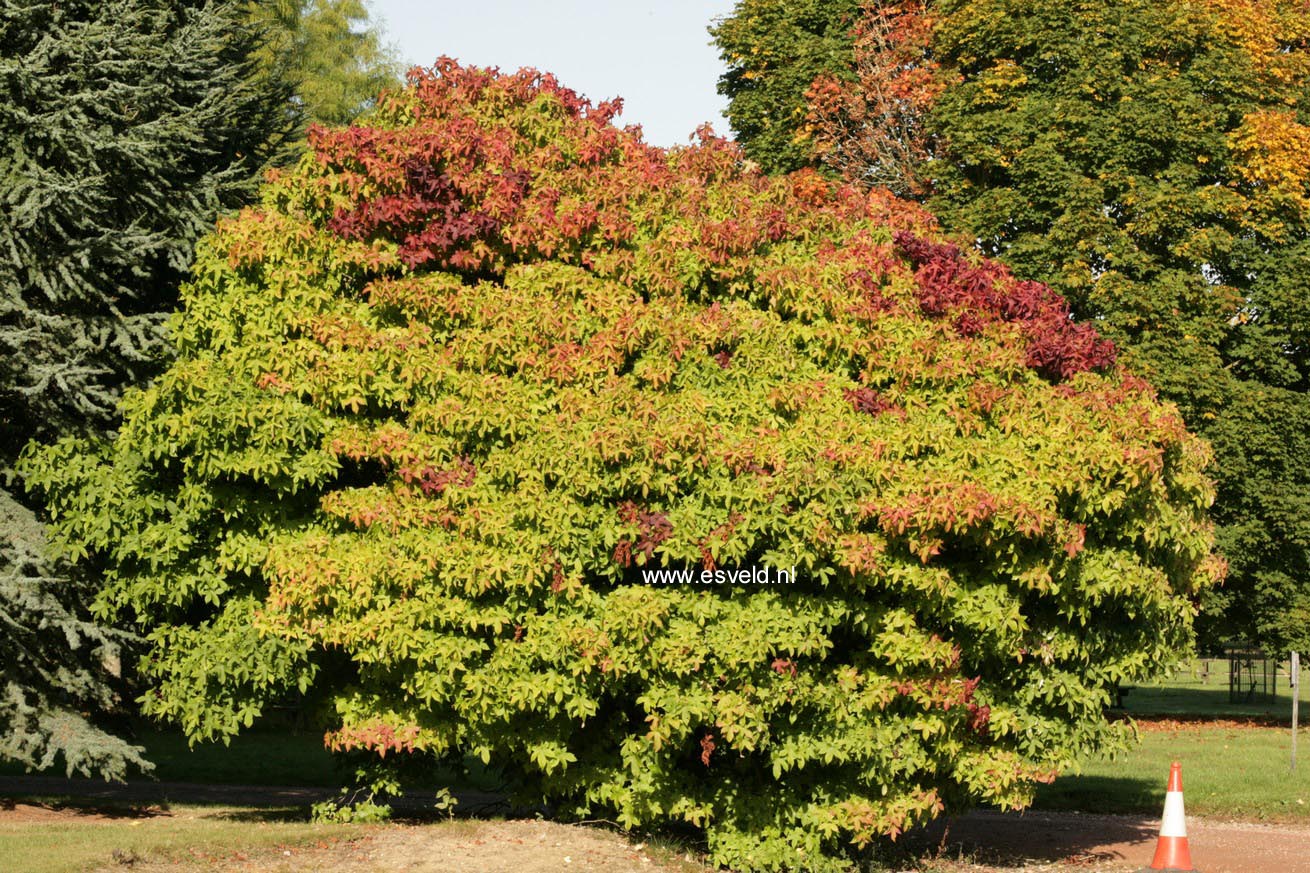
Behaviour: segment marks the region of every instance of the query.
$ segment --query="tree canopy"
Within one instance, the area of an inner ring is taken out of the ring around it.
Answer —
[[[315,132],[310,153],[203,243],[172,331],[176,360],[155,383],[126,397],[122,430],[107,444],[67,439],[27,457],[22,472],[47,498],[61,552],[104,569],[96,614],[136,623],[150,640],[143,710],[180,723],[196,739],[230,736],[292,692],[318,703],[331,746],[387,756],[479,754],[565,814],[606,815],[626,825],[680,822],[706,829],[714,861],[741,869],[838,869],[852,850],[971,800],[1021,806],[1037,782],[1124,737],[1103,715],[1113,685],[1154,676],[1188,645],[1194,601],[1221,569],[1211,554],[1205,448],[1147,385],[1115,364],[1115,349],[1049,289],[945,243],[916,205],[832,184],[810,171],[775,180],[747,167],[737,147],[716,138],[665,152],[610,124],[617,104],[590,105],[545,74],[502,75],[441,60],[356,127]],[[712,574],[752,568],[791,574],[786,585],[718,584]],[[653,584],[652,569],[686,573],[685,584]]]
[[[0,187],[5,201],[0,213],[0,488],[13,490],[13,461],[26,441],[111,427],[122,391],[159,370],[163,323],[176,300],[177,286],[190,264],[194,243],[221,210],[248,202],[266,159],[291,132],[287,89],[261,71],[253,55],[258,42],[235,7],[216,3],[119,0],[107,2],[8,0],[0,4]],[[61,751],[69,768],[121,775],[125,762],[139,759],[82,718],[81,713],[112,701],[106,664],[115,663],[123,635],[94,627],[85,619],[86,588],[78,581],[58,581],[59,570],[41,559],[43,535],[33,512],[16,493],[4,489],[0,494],[0,659],[3,669],[0,714],[6,738],[0,754],[44,767]]]
[[[288,81],[294,89],[293,111],[307,124],[345,125],[373,106],[380,92],[400,85],[400,65],[392,49],[383,42],[383,34],[370,18],[367,6],[360,0],[247,0],[251,25],[263,37],[257,56],[262,67],[272,76]]]
[[[844,74],[820,76],[810,90],[806,140],[812,161],[826,160],[859,185],[888,185],[924,200],[948,231],[1005,261],[1022,278],[1045,282],[1065,296],[1077,317],[1095,320],[1119,345],[1129,363],[1179,406],[1188,424],[1215,445],[1219,541],[1232,569],[1226,586],[1211,593],[1202,626],[1209,643],[1228,636],[1251,637],[1277,649],[1310,647],[1310,457],[1304,443],[1309,416],[1306,283],[1310,275],[1309,213],[1310,117],[1310,15],[1302,3],[1240,0],[1021,3],[1008,0],[940,0],[934,3],[870,4],[851,34],[852,48]],[[793,115],[792,132],[805,131]]]
[[[733,12],[710,28],[728,70],[720,79],[718,91],[729,99],[727,114],[732,128],[748,156],[768,172],[789,172],[813,164],[813,145],[807,120],[807,91],[820,75],[844,76],[851,64],[852,28],[859,17],[860,0],[739,0]]]

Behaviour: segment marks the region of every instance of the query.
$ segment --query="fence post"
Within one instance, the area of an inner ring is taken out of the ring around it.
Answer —
[[[1295,773],[1297,766],[1297,742],[1299,707],[1299,682],[1300,666],[1299,653],[1294,650],[1291,654],[1291,663],[1290,678],[1292,693],[1292,734],[1291,757],[1291,770]]]

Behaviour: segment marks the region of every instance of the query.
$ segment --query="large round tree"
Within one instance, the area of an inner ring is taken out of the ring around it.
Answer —
[[[840,867],[840,853],[972,801],[1023,805],[1035,783],[1123,737],[1102,715],[1112,686],[1153,676],[1188,646],[1194,599],[1213,575],[1204,448],[1144,383],[1114,365],[1114,350],[1049,290],[939,242],[928,218],[914,206],[833,186],[809,172],[776,181],[744,168],[737,149],[717,139],[665,152],[610,124],[615,105],[594,106],[533,71],[504,76],[443,61],[385,102],[367,126],[315,133],[312,153],[204,244],[173,333],[178,360],[151,388],[130,395],[118,439],[100,448],[70,440],[30,457],[24,472],[46,492],[64,549],[104,567],[101,613],[138,622],[152,639],[146,712],[180,722],[194,739],[227,736],[296,690],[321,703],[331,745],[390,755],[483,755],[567,813],[609,815],[628,825],[677,821],[705,828],[715,861],[743,869]]]

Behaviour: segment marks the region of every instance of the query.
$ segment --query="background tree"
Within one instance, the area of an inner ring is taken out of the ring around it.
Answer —
[[[67,768],[121,776],[125,764],[141,760],[79,715],[111,703],[110,682],[122,636],[86,622],[87,583],[75,580],[55,581],[60,569],[41,560],[42,534],[11,467],[27,440],[99,432],[113,426],[117,401],[126,387],[141,384],[162,364],[163,326],[191,261],[195,241],[222,210],[244,203],[256,187],[265,160],[294,130],[289,88],[262,72],[253,54],[260,43],[239,8],[223,3],[114,0],[107,2],[3,0],[0,7],[0,334],[0,526],[0,720],[3,730],[0,753],[33,766],[47,766],[62,752]]]
[[[870,4],[856,32],[851,77],[819,79],[811,92],[812,155],[861,185],[887,184],[925,200],[947,228],[1011,265],[1018,276],[1047,282],[1067,297],[1076,316],[1094,320],[1123,347],[1126,361],[1177,403],[1190,425],[1215,443],[1220,547],[1232,564],[1228,583],[1208,596],[1201,628],[1208,644],[1229,636],[1252,637],[1276,649],[1310,647],[1310,457],[1303,449],[1310,409],[1307,376],[1307,175],[1310,153],[1307,107],[1307,13],[1302,3],[1211,0],[1182,3],[1021,3],[1004,0],[944,0],[928,6]],[[889,168],[922,184],[897,186]],[[886,159],[898,147],[909,168]],[[898,115],[882,112],[890,93]]]
[[[318,701],[331,745],[386,757],[480,755],[567,815],[604,815],[629,826],[673,821],[705,828],[715,862],[738,869],[837,869],[848,851],[974,800],[1018,806],[1064,766],[1124,741],[1127,726],[1105,722],[1110,687],[1161,672],[1188,646],[1193,601],[1213,577],[1204,448],[1142,381],[1116,368],[1114,348],[1047,288],[941,242],[917,206],[831,184],[811,172],[770,180],[721,139],[665,152],[612,125],[616,104],[593,105],[533,70],[504,76],[442,60],[358,126],[314,134],[311,153],[203,244],[173,332],[177,361],[148,388],[130,393],[118,438],[100,445],[68,439],[28,457],[23,472],[46,493],[63,551],[104,567],[97,614],[135,621],[149,636],[147,712],[179,722],[194,739],[231,736],[292,690]],[[756,566],[796,573],[790,585],[705,584],[704,575]],[[689,584],[643,585],[643,568],[686,571]]]
[[[346,125],[373,105],[381,91],[400,85],[400,64],[393,49],[384,43],[381,29],[369,19],[369,10],[362,0],[247,0],[252,27],[264,37],[258,56],[264,69],[272,76],[288,81],[294,89],[296,107],[304,124]]]
[[[710,28],[727,68],[718,85],[719,92],[730,99],[727,113],[732,129],[748,156],[768,172],[787,172],[813,163],[813,147],[806,124],[807,92],[815,79],[823,74],[845,76],[851,64],[852,38],[851,27],[858,21],[861,4],[856,0],[740,0],[732,13]]]
[[[882,187],[901,197],[922,199],[932,192],[930,175],[937,141],[928,123],[930,109],[950,78],[932,58],[933,18],[919,2],[900,5],[866,4],[852,30],[853,76],[824,73],[814,79],[807,92],[806,126],[810,161],[820,160],[846,179],[866,188]]]
[[[1067,296],[1078,315],[1098,322],[1125,347],[1126,360],[1179,406],[1190,426],[1215,444],[1219,545],[1232,567],[1228,581],[1207,604],[1202,629],[1210,642],[1226,636],[1253,637],[1277,650],[1310,647],[1310,389],[1307,332],[1310,327],[1310,205],[1305,168],[1310,165],[1310,55],[1310,18],[1303,3],[1226,0],[1162,4],[949,2],[940,4],[934,56],[963,80],[943,92],[932,112],[934,130],[951,145],[938,170],[932,207],[948,227],[978,238],[984,251],[1003,256],[1019,275],[1049,282]]]

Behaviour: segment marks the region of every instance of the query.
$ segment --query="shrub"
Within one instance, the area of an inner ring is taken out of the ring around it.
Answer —
[[[178,361],[149,389],[131,395],[117,440],[99,448],[68,440],[26,460],[26,475],[45,490],[66,552],[104,564],[99,611],[150,629],[146,712],[180,722],[195,739],[229,736],[291,690],[319,695],[328,707],[330,745],[388,756],[472,754],[521,774],[563,814],[611,815],[627,826],[680,822],[704,828],[716,862],[754,870],[839,867],[843,853],[972,801],[1017,806],[1079,756],[1120,743],[1127,729],[1103,719],[1112,686],[1153,676],[1188,646],[1194,597],[1213,575],[1204,448],[1143,382],[1113,366],[1113,347],[1070,318],[1059,296],[937,241],[929,218],[912,205],[831,185],[811,172],[773,180],[745,168],[734,145],[706,136],[694,147],[661,151],[609,123],[617,104],[590,105],[546,75],[495,73],[443,61],[385,101],[366,127],[314,132],[312,154],[267,187],[262,205],[221,226],[203,248],[173,331]],[[702,584],[701,572],[762,566],[796,573],[792,585]],[[649,569],[687,569],[692,584],[644,584]]]

